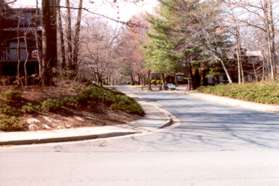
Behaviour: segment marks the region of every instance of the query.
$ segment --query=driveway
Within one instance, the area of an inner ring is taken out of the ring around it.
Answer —
[[[0,186],[17,185],[27,186],[38,185],[84,185],[143,186],[147,185],[174,186],[250,186],[279,186],[279,115],[270,113],[258,112],[252,110],[220,105],[182,94],[161,92],[145,92],[138,89],[126,87],[119,87],[121,91],[137,95],[137,99],[157,103],[175,116],[177,120],[174,126],[148,135],[136,135],[128,137],[67,143],[13,147],[5,147],[0,150]]]

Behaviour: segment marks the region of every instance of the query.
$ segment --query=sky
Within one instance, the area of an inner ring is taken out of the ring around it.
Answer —
[[[129,3],[125,2],[122,0],[118,0],[118,2],[117,3],[113,3],[112,4],[113,0],[84,0],[84,6],[92,11],[102,14],[106,16],[114,18],[118,18],[119,16],[119,20],[123,21],[127,21],[133,16],[140,13],[146,12],[152,12],[158,3],[157,0],[152,0],[140,1],[142,2],[136,4],[134,3]],[[16,0],[18,1],[12,5],[15,7],[35,7],[36,5],[36,0]],[[71,6],[77,7],[77,0],[72,0],[70,1],[74,4]]]

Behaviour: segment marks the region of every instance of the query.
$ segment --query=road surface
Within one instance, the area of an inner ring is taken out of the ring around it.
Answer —
[[[7,147],[0,149],[0,186],[59,186],[63,185],[70,186],[169,186],[279,186],[279,114],[266,113],[220,105],[189,96],[175,93],[145,92],[126,87],[121,87],[122,91],[138,95],[140,100],[150,101],[158,104],[171,113],[179,120],[173,127],[147,135],[141,135],[108,139],[77,142],[15,147]]]

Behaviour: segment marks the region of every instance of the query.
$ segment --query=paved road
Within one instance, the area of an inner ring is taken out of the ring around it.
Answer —
[[[58,186],[64,185],[85,186],[93,185],[98,186],[197,186],[279,186],[279,115],[218,105],[185,95],[173,93],[143,92],[122,86],[123,91],[139,95],[142,100],[158,103],[180,120],[180,125],[153,134],[94,141],[88,141],[45,145],[27,146],[5,148],[0,150],[0,186],[41,186],[45,185]]]

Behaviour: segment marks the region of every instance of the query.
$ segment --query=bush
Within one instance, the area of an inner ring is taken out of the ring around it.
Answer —
[[[129,113],[133,114],[144,115],[144,112],[140,105],[132,98],[129,97],[122,93],[117,91],[118,90],[112,90],[94,85],[91,85],[82,90],[80,95],[78,96],[83,99],[81,100],[86,100],[88,105],[89,104],[93,103],[93,105],[95,105],[97,101],[98,102],[102,103],[110,107],[111,109],[116,110],[120,110]]]
[[[54,99],[50,98],[46,100],[41,103],[41,107],[42,111],[51,112],[53,112],[61,109],[64,105],[63,99],[57,100],[59,99]]]
[[[18,103],[22,101],[22,91],[14,90],[15,89],[10,89],[6,91],[4,91],[4,92],[0,94],[0,96],[2,99],[4,101],[10,104],[14,103]]]
[[[117,110],[126,112],[132,114],[136,114],[142,116],[145,114],[141,107],[137,104],[136,103],[130,104],[129,104],[116,103],[112,104],[110,108],[113,110]]]
[[[31,114],[34,113],[39,112],[41,108],[40,105],[36,105],[31,103],[27,103],[26,105],[22,106],[21,110],[23,113],[27,113]]]
[[[4,114],[10,116],[18,116],[19,114],[19,112],[16,108],[9,105],[3,102],[0,102],[0,114]]]
[[[111,109],[116,110],[120,110],[128,113],[142,115],[140,116],[144,115],[144,112],[141,106],[132,98],[128,97],[125,95],[119,95],[115,97],[116,102],[111,105]]]
[[[149,82],[152,84],[156,85],[156,80],[153,79]]]
[[[63,98],[62,99],[63,105],[69,107],[73,108],[77,108],[83,100],[84,99],[79,96],[67,96]]]
[[[199,92],[217,95],[221,96],[225,96],[238,99],[260,103],[267,104],[279,104],[279,83],[274,83],[264,82],[262,83],[254,83],[240,84],[242,85],[237,84],[219,85],[213,86],[201,87],[197,89]]]
[[[0,130],[5,131],[18,131],[23,130],[23,126],[19,124],[19,118],[18,118],[14,116],[0,115]]]
[[[111,91],[111,90],[96,86],[89,86],[83,90],[79,96],[80,96],[86,100],[92,100],[104,103],[104,104],[109,105],[115,102],[115,95],[118,95],[119,93],[115,91]]]

